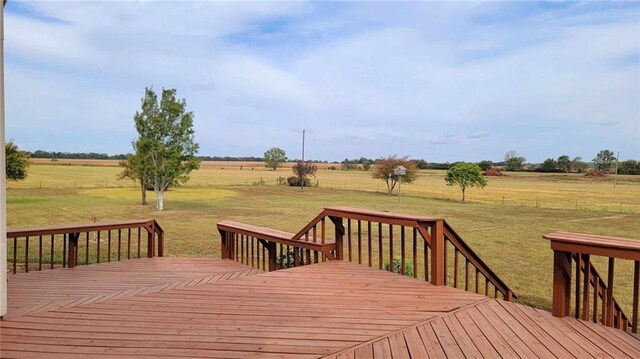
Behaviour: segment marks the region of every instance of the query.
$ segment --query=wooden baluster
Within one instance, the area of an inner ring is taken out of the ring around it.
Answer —
[[[25,270],[27,274],[29,271],[29,238],[27,235],[25,243]]]
[[[40,235],[39,238],[39,271],[42,271],[42,253],[43,255],[42,248],[42,244],[43,246],[42,239],[42,235]]]
[[[109,263],[111,259],[111,230],[108,230],[108,247],[107,251],[108,261]],[[149,252],[150,250],[148,246],[147,250],[149,254]]]
[[[592,312],[593,318],[593,323],[597,323],[598,315],[598,297],[600,289],[599,284],[599,277],[594,276],[594,281],[593,279],[594,284],[594,288],[593,301],[594,301],[593,306],[593,314]]]
[[[99,231],[97,231],[97,241],[96,245],[97,255],[97,263],[100,263],[101,258],[100,257],[100,242],[101,232]],[[138,257],[140,257],[139,252],[140,254],[140,246],[138,246]],[[140,236],[140,233],[139,234]]]
[[[634,261],[634,266],[633,289],[633,302],[632,325],[632,333],[638,333],[639,299],[640,289],[640,261]]]
[[[447,245],[448,241],[445,237],[443,244],[443,285],[447,286],[448,280],[448,266],[447,261],[448,263]]]
[[[488,296],[489,292],[489,282],[488,278],[485,277],[485,291],[484,295],[487,296]]]
[[[347,220],[347,234],[348,254],[348,259],[351,263],[352,259],[352,236],[351,231],[352,233],[351,224],[351,220],[349,217]]]
[[[358,264],[362,264],[362,245],[361,226],[361,220],[358,220],[357,223],[357,238],[358,244],[357,242],[358,258]]]
[[[55,237],[52,233],[50,243],[51,241],[50,258],[50,269],[53,269],[54,267],[54,239]]]
[[[456,249],[454,249],[454,288],[458,288],[458,268],[459,264],[458,263],[459,251]]]
[[[13,239],[13,274],[16,274],[17,272],[17,239],[15,236]],[[53,264],[53,254],[52,253],[51,260]],[[52,263],[52,267],[53,269],[53,265]]]
[[[89,236],[89,232],[86,232],[86,236],[85,240],[86,244],[85,253],[85,265],[88,265],[89,263],[89,241],[90,243]]]
[[[118,244],[117,249],[118,247],[117,260],[120,261],[121,259],[121,229],[118,229]]]
[[[297,247],[294,247],[294,267],[298,267],[300,265],[299,260],[300,260],[299,256],[299,252]]]
[[[131,228],[128,228],[127,241],[127,259],[130,259],[131,245]]]
[[[262,255],[263,253],[262,260],[262,264],[263,270],[267,271],[265,270],[267,269],[266,266],[266,248],[263,244],[262,249]]]
[[[255,238],[253,237],[251,237],[251,266],[254,267],[255,267],[255,259],[254,252],[255,242]]]
[[[465,291],[469,291],[469,278],[470,266],[470,260],[465,258]]]
[[[319,261],[319,255],[318,251],[314,251],[316,250],[312,251],[314,252],[314,263],[318,263]]]
[[[613,299],[614,271],[614,258],[610,257],[608,264],[608,275],[607,288],[608,286],[607,295],[607,326],[613,326],[614,314]]]
[[[260,245],[259,239],[257,239],[256,244],[256,268],[260,269],[260,255],[261,249],[259,248],[263,246]]]
[[[383,269],[383,240],[382,223],[378,223],[378,261],[379,269]]]
[[[580,307],[581,303],[580,290],[581,289],[580,282],[581,277],[580,277],[582,269],[582,259],[581,254],[577,253],[575,255],[576,266],[575,273],[576,278],[575,293],[575,311],[574,318],[580,318]]]
[[[428,250],[429,252],[429,247],[427,244],[426,239],[423,239],[423,257],[424,273],[425,277],[424,279],[425,281],[429,281],[429,255]]]
[[[405,276],[406,270],[406,266],[405,259],[406,255],[405,242],[405,226],[400,226],[401,232],[401,274]]]
[[[497,298],[498,296],[498,291],[496,286],[494,286],[494,298]]]
[[[310,249],[306,249],[305,262],[306,265],[310,265],[311,263],[312,258],[311,257],[311,251]]]
[[[412,231],[413,247],[413,256],[412,261],[413,259],[414,278],[418,278],[418,271],[417,250],[417,229],[414,227]]]
[[[283,252],[284,252],[283,248],[283,244],[281,242],[279,245],[279,249],[280,257],[279,257],[281,261],[281,265],[284,265],[285,261],[283,257]]]
[[[389,264],[389,271],[393,273],[394,267],[394,256],[393,249],[394,251],[393,244],[393,225],[389,224],[389,259],[390,257]]]
[[[273,271],[277,270],[277,250],[276,243],[274,242],[267,242],[268,244],[268,250],[269,260],[268,271]]]
[[[582,312],[582,320],[588,321],[589,314],[590,296],[589,292],[590,288],[590,279],[591,267],[590,258],[589,254],[583,254],[581,257],[581,261],[584,265],[583,295]],[[579,286],[579,282],[576,280],[576,286]]]
[[[321,244],[324,245],[325,243],[326,237],[325,222],[325,218],[324,216],[321,220]]]
[[[371,230],[372,232],[372,226],[371,221],[367,221],[367,229],[368,233],[367,233],[368,253],[368,263],[369,267],[372,267],[372,235]]]
[[[63,268],[67,267],[66,266],[66,261],[67,253],[66,255],[67,245],[67,233],[63,234],[63,247],[62,260]]]
[[[475,293],[478,294],[479,294],[479,272],[478,268],[474,266],[475,270]]]

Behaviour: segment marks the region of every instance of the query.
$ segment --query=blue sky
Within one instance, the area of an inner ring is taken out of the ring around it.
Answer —
[[[127,153],[136,135],[132,120],[146,86],[175,87],[195,114],[196,137],[203,155],[236,156],[260,156],[268,147],[284,147],[289,157],[300,157],[300,131],[307,129],[307,158],[329,160],[397,154],[434,161],[501,159],[508,150],[515,150],[533,163],[564,154],[591,160],[599,149],[619,150],[621,158],[640,158],[640,5],[632,3],[434,2],[381,3],[313,2],[202,2],[130,1],[126,2],[10,1],[6,7],[5,24],[7,137],[26,150]]]

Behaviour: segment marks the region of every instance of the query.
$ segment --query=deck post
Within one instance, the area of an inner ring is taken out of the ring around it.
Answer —
[[[571,282],[571,269],[572,265],[571,260],[571,253],[557,250],[554,250],[553,281],[553,302],[552,314],[557,317],[564,317],[570,314]]]
[[[277,255],[277,243],[275,242],[268,242],[268,248],[267,246],[268,252],[268,256],[269,264],[268,268],[269,272],[278,270],[277,269],[277,260],[276,262]]]
[[[159,257],[163,257],[164,255],[164,233],[161,228],[160,230],[157,234],[158,249],[157,256]]]
[[[149,226],[146,227],[148,233],[147,237],[147,257],[151,259],[154,255],[154,236],[155,238],[153,227]]]
[[[343,260],[343,241],[345,230],[343,223],[343,219],[340,217],[329,217],[334,224],[335,228],[335,252],[336,252],[335,256],[337,260]]]
[[[7,257],[6,214],[6,169],[5,138],[5,112],[4,89],[4,1],[3,6],[0,12],[0,148],[0,176],[2,179],[0,182],[0,318],[3,318],[7,312]]]
[[[219,230],[221,241],[221,259],[230,259],[229,246],[230,243],[227,232],[223,230]]]
[[[431,283],[439,286],[444,284],[444,273],[445,269],[444,264],[444,254],[445,256],[444,247],[445,246],[444,239],[444,223],[442,219],[439,219],[431,224]]]
[[[77,255],[78,239],[80,235],[80,233],[70,233],[68,237],[69,238],[68,245],[67,267],[70,268],[74,268],[77,260]]]

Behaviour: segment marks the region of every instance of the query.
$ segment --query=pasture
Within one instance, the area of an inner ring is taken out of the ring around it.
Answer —
[[[320,169],[314,182],[318,187],[301,189],[275,185],[277,178],[290,176],[291,169],[268,170],[258,163],[225,163],[203,163],[202,168],[194,173],[186,186],[171,189],[165,196],[165,212],[154,211],[152,191],[148,193],[149,206],[139,205],[139,190],[132,181],[116,181],[116,175],[121,170],[112,163],[91,162],[34,164],[30,167],[29,176],[24,182],[9,182],[7,198],[9,227],[15,227],[90,222],[94,215],[100,221],[140,218],[156,218],[167,232],[165,254],[169,256],[219,256],[219,242],[215,224],[224,218],[295,232],[326,206],[340,205],[445,217],[472,247],[519,295],[519,302],[545,308],[550,308],[552,283],[552,253],[547,242],[540,237],[545,233],[560,230],[628,237],[640,239],[640,180],[636,177],[620,177],[615,189],[613,179],[589,180],[580,175],[549,175],[521,173],[490,179],[486,190],[470,189],[467,204],[459,203],[459,188],[444,186],[444,171],[422,171],[416,183],[402,186],[402,201],[386,195],[386,186],[382,181],[371,178],[369,172]],[[631,263],[616,266],[617,296],[625,308],[631,308]],[[606,273],[606,263],[596,261],[599,272]]]

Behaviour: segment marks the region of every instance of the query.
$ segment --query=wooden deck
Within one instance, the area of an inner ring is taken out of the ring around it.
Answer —
[[[382,358],[539,357],[582,358],[597,357],[640,358],[640,340],[621,331],[573,319],[552,317],[549,313],[451,288],[433,286],[427,282],[347,262],[335,261],[266,273],[229,260],[151,258],[9,276],[9,315],[1,324],[1,357],[85,358],[90,357],[132,357],[301,358]]]

